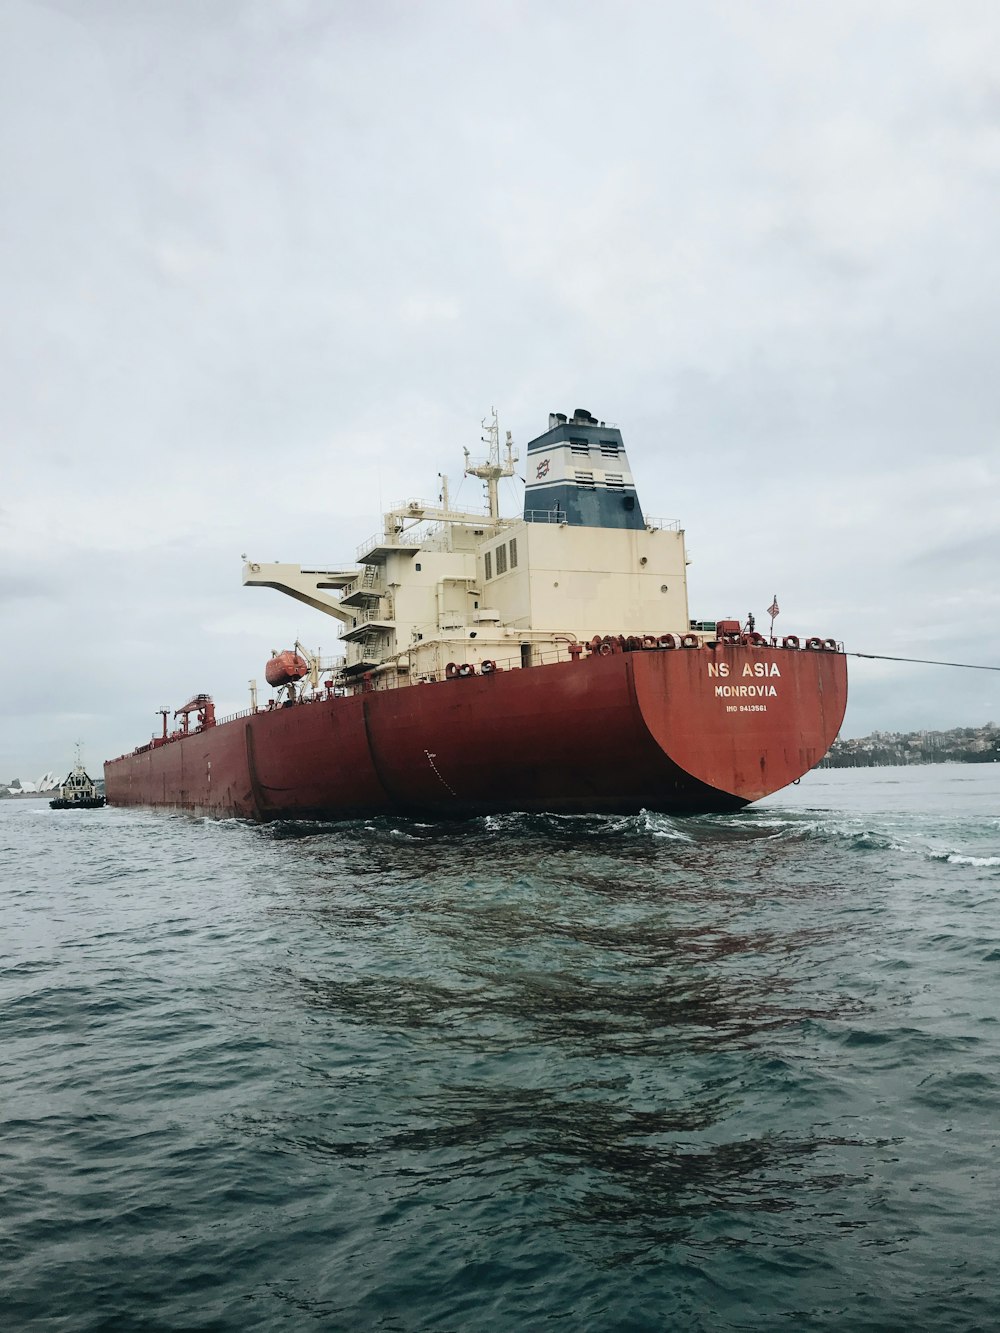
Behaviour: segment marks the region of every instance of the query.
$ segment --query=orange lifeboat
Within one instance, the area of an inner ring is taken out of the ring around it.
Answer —
[[[265,669],[265,677],[269,685],[276,688],[298,681],[307,675],[309,670],[308,664],[300,654],[292,651],[284,651],[272,657],[267,663]]]

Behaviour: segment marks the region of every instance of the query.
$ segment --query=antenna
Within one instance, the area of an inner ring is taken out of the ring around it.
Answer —
[[[486,462],[474,466],[470,466],[470,451],[465,449],[465,475],[475,476],[487,482],[489,516],[494,520],[499,519],[498,479],[515,475],[514,465],[519,457],[513,446],[511,431],[506,431],[506,457],[502,464],[500,458],[499,428],[496,407],[491,407],[492,418],[489,422],[484,418],[481,424],[485,433],[481,440],[489,446]]]

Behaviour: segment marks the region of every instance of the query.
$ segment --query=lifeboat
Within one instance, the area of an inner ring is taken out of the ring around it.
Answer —
[[[275,688],[291,684],[303,678],[308,674],[309,668],[307,663],[301,655],[292,651],[284,651],[272,657],[268,662],[265,669],[265,677],[268,684]]]

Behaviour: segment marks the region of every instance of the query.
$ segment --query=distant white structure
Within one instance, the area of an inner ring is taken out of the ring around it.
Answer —
[[[7,788],[7,793],[13,796],[31,794],[38,794],[50,792],[58,788],[59,782],[51,771],[47,772],[36,782],[15,777]]]

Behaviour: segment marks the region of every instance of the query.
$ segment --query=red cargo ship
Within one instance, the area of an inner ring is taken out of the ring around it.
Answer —
[[[511,811],[570,813],[731,811],[787,785],[819,763],[838,733],[847,703],[846,659],[835,640],[763,636],[749,620],[691,621],[688,616],[684,535],[677,525],[643,518],[620,432],[579,409],[572,418],[553,413],[548,430],[528,445],[524,511],[518,519],[500,517],[497,488],[517,460],[508,435],[503,459],[495,417],[487,427],[488,460],[465,470],[488,485],[487,513],[465,513],[450,507],[446,483],[436,505],[411,500],[388,511],[383,531],[362,545],[354,569],[303,570],[297,566],[246,563],[243,583],[277,588],[341,620],[345,657],[327,665],[301,647],[272,657],[265,674],[276,695],[230,718],[216,719],[210,695],[196,695],[176,713],[183,721],[137,750],[105,764],[107,802],[258,819],[328,819],[396,813],[443,817]]]

